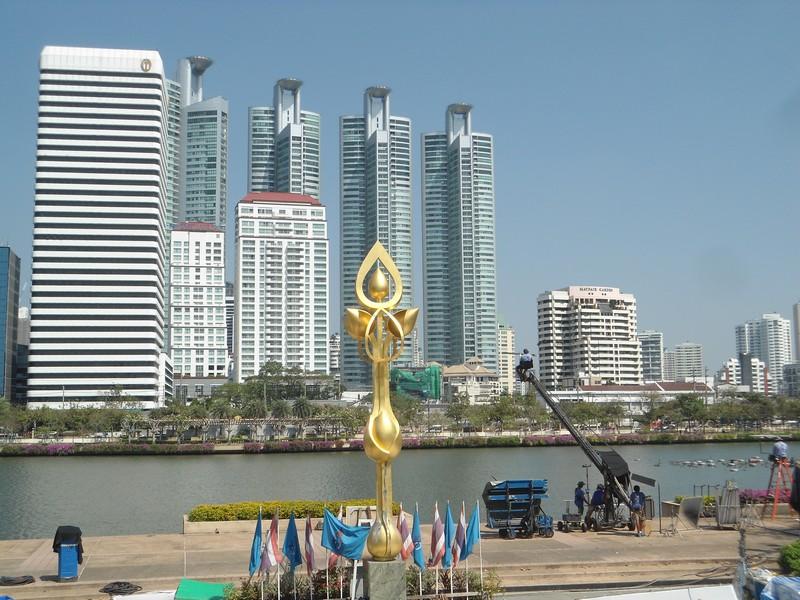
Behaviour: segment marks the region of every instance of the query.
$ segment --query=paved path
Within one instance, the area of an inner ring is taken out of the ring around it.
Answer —
[[[162,534],[84,538],[85,553],[79,582],[56,584],[48,581],[57,573],[57,555],[52,552],[51,540],[22,540],[0,541],[0,576],[35,575],[37,583],[23,588],[0,588],[16,598],[108,598],[91,592],[108,582],[123,580],[135,582],[150,590],[173,587],[181,577],[233,582],[246,575],[253,533]],[[715,566],[734,564],[738,558],[739,531],[705,528],[667,537],[655,532],[646,538],[636,538],[628,531],[557,534],[553,539],[540,538],[508,540],[499,539],[495,532],[484,530],[482,542],[484,566],[495,568],[509,585],[518,589],[545,586],[548,581],[581,584],[593,581],[617,582],[635,579],[634,572],[649,581],[651,572],[681,574],[713,570]],[[748,531],[748,552],[752,559],[765,560],[769,566],[774,566],[779,547],[798,538],[797,521],[789,518],[765,524],[778,531],[755,528]],[[319,545],[321,532],[316,530],[317,560],[322,564],[326,553]],[[431,526],[423,526],[423,544],[427,551]],[[472,568],[478,567],[478,555],[469,561]],[[301,546],[303,532],[300,524]]]

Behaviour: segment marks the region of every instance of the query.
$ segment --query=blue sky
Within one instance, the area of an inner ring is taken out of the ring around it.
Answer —
[[[304,79],[303,106],[322,113],[322,200],[329,208],[332,249],[332,330],[338,330],[338,116],[360,113],[363,88],[378,83],[392,86],[392,112],[412,118],[415,143],[415,228],[419,233],[420,205],[419,134],[443,129],[445,107],[454,100],[473,103],[473,129],[494,134],[496,150],[498,297],[500,313],[517,329],[519,345],[536,345],[536,296],[544,290],[575,284],[616,286],[637,295],[640,327],[663,330],[667,345],[689,340],[704,344],[710,373],[734,350],[733,326],[771,310],[789,316],[791,304],[800,298],[800,34],[800,2],[382,2],[58,2],[6,0],[0,4],[0,66],[3,76],[0,178],[3,185],[0,243],[8,242],[22,256],[29,281],[39,51],[46,44],[157,49],[171,74],[179,57],[202,53],[216,60],[206,77],[206,96],[222,95],[230,100],[230,205],[245,193],[247,106],[271,103],[273,81],[286,75]],[[421,302],[421,236],[416,235],[417,303]]]

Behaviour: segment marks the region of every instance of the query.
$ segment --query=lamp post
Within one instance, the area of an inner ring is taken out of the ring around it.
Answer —
[[[347,308],[345,314],[345,327],[349,335],[357,340],[359,351],[364,359],[372,364],[373,391],[372,396],[372,410],[364,431],[364,450],[368,457],[376,463],[376,489],[377,515],[367,540],[367,548],[374,561],[391,561],[399,554],[402,541],[392,518],[392,488],[391,463],[399,455],[402,445],[400,426],[392,410],[389,392],[389,364],[402,353],[405,337],[413,330],[418,314],[418,307],[391,312],[402,299],[403,285],[399,271],[391,257],[381,243],[376,241],[359,268],[355,284],[355,292],[361,308]],[[384,268],[391,279],[392,294],[389,298],[390,282],[384,273]],[[368,283],[366,277],[372,271]],[[367,282],[367,294],[364,288]]]

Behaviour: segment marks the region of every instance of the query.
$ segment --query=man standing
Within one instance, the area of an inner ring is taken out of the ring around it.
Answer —
[[[525,377],[524,376],[526,371],[534,368],[533,360],[533,356],[526,347],[520,357],[519,362],[516,370],[520,381],[524,381]]]
[[[577,508],[578,515],[582,517],[583,515],[585,504],[587,504],[589,499],[587,491],[584,488],[585,484],[583,481],[579,481],[575,489],[574,494],[574,502]]]
[[[590,504],[586,514],[585,521],[587,528],[591,528],[592,523],[591,522],[593,514],[597,512],[601,512],[604,509],[606,501],[605,494],[605,489],[603,484],[598,484],[596,489],[591,498]]]
[[[640,489],[640,485],[635,485],[634,490],[630,497],[631,503],[631,518],[635,524],[636,534],[639,537],[644,537],[643,527],[644,519],[645,494]]]
[[[773,460],[776,462],[785,462],[788,458],[788,445],[781,439],[783,438],[778,437],[773,447],[772,453],[774,458]]]

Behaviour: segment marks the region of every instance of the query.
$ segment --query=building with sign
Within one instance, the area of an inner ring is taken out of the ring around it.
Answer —
[[[637,385],[643,383],[641,348],[637,333],[637,317],[636,300],[633,294],[621,292],[618,288],[587,286],[571,286],[538,295],[539,372],[542,382],[549,389],[569,389],[579,384],[598,385],[604,384]]]

